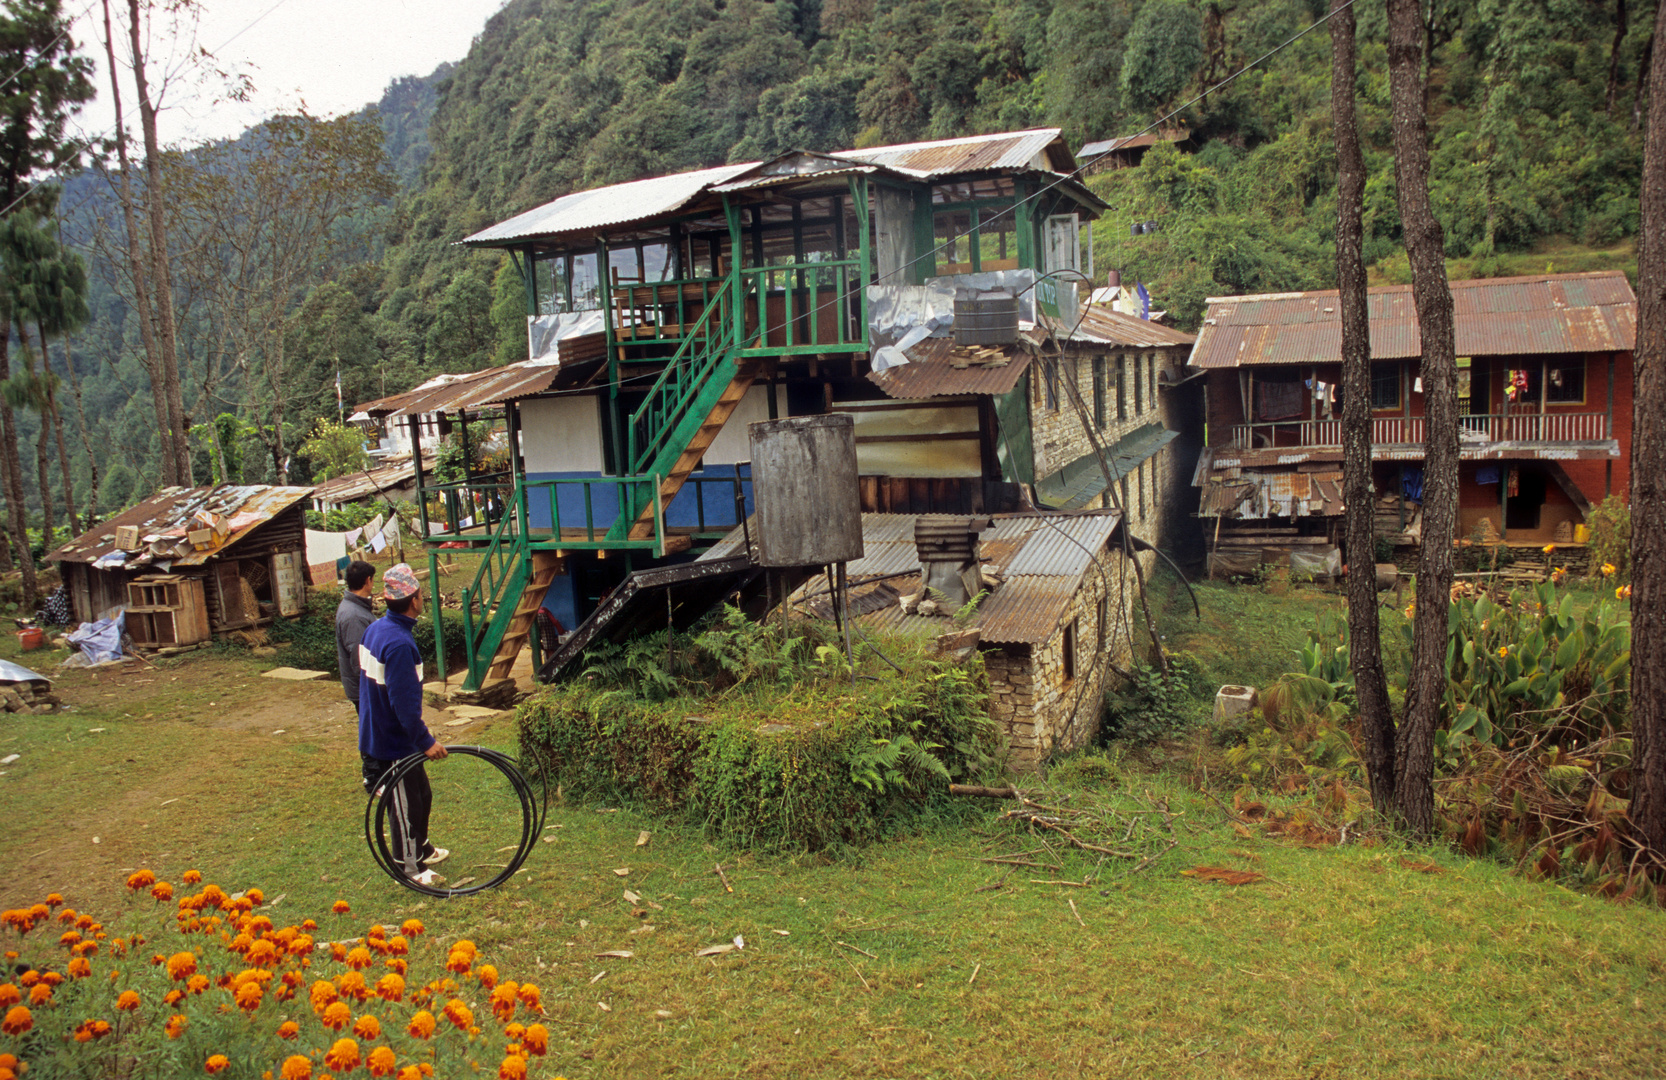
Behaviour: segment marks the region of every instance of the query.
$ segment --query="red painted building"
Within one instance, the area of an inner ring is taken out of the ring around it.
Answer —
[[[1460,534],[1534,543],[1569,539],[1593,504],[1628,491],[1636,299],[1623,272],[1452,281],[1459,376],[1460,448]],[[1298,536],[1339,536],[1341,501],[1340,315],[1335,291],[1212,298],[1189,363],[1206,378],[1207,439],[1195,478],[1203,490],[1200,512],[1215,535],[1280,527]],[[1424,430],[1419,335],[1410,285],[1370,289],[1374,477],[1380,531],[1416,543],[1419,531]]]

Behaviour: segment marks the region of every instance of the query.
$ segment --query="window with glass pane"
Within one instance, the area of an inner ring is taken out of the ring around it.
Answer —
[[[1127,419],[1125,380],[1126,357],[1118,356],[1116,360],[1115,376],[1116,384],[1117,419],[1122,422]]]
[[[600,278],[597,271],[598,259],[594,252],[574,256],[572,260],[571,310],[577,311],[598,310],[601,306]]]
[[[1144,381],[1143,377],[1144,369],[1144,357],[1136,357],[1134,363],[1133,379],[1134,385],[1134,414],[1137,418],[1144,410]]]
[[[1372,409],[1377,410],[1398,408],[1401,404],[1401,372],[1399,363],[1378,363],[1372,365],[1371,378]]]
[[[565,308],[566,288],[566,255],[540,255],[534,261],[534,277],[537,315],[559,314]]]
[[[1092,361],[1094,405],[1094,413],[1096,426],[1102,430],[1106,425],[1106,405],[1107,387],[1106,383],[1105,356],[1095,356]]]
[[[1544,382],[1544,401],[1549,404],[1582,404],[1585,400],[1585,366],[1582,360],[1571,365],[1562,363],[1554,364],[1544,369],[1543,381],[1539,369],[1529,369],[1528,390],[1523,400],[1532,403],[1538,403],[1540,392],[1540,382]]]

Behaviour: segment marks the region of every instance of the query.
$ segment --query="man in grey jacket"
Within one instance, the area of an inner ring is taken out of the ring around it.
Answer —
[[[335,628],[338,666],[345,695],[357,711],[360,693],[360,673],[359,647],[366,630],[376,618],[371,599],[375,567],[363,561],[353,561],[347,569],[345,576],[346,590],[335,616]]]

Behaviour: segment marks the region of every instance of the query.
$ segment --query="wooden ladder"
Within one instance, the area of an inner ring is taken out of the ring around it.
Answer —
[[[530,555],[531,562],[530,577],[522,591],[510,622],[493,656],[483,685],[489,685],[495,680],[508,678],[514,663],[528,639],[536,613],[541,606],[548,588],[558,574],[562,560],[555,551],[535,550]]]
[[[658,504],[662,508],[668,508],[689,476],[700,463],[704,454],[740,403],[758,374],[758,367],[753,364],[742,363],[692,439],[679,455],[672,467],[660,483]],[[632,540],[651,539],[654,535],[655,503],[650,501],[633,524],[628,535]]]

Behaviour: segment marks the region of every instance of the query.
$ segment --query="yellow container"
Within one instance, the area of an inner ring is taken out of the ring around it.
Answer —
[[[1583,524],[1577,524],[1574,528],[1574,539],[1577,544],[1587,544],[1590,539],[1590,530],[1588,526]]]

